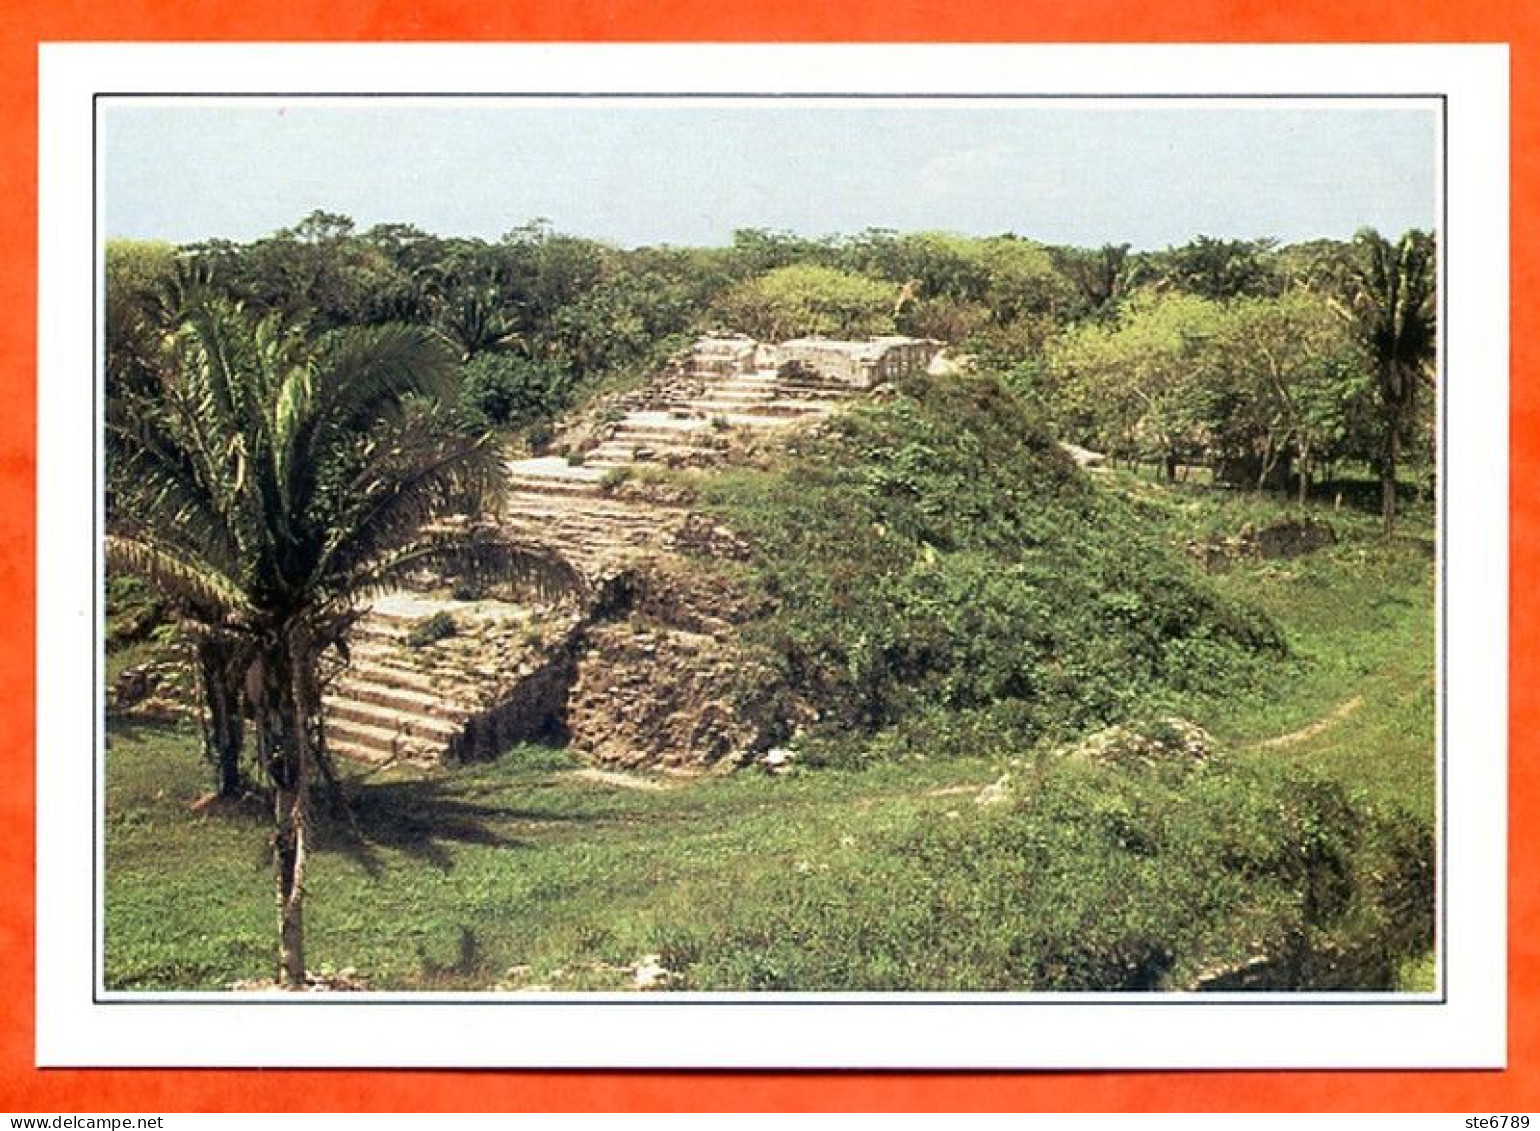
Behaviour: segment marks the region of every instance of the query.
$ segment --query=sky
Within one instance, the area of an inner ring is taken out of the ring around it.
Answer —
[[[98,119],[101,201],[107,237],[190,242],[212,237],[247,242],[293,225],[316,208],[346,214],[362,229],[381,222],[408,222],[437,235],[494,238],[539,218],[561,232],[623,245],[725,245],[737,228],[761,228],[817,237],[880,228],[986,235],[1008,232],[1049,243],[1155,249],[1183,244],[1199,234],[1222,238],[1346,238],[1365,225],[1391,235],[1436,224],[1437,114],[1428,102],[1083,102],[923,100],[670,99],[330,100],[157,100],[103,98]]]

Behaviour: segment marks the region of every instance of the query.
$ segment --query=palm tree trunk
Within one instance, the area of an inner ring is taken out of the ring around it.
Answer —
[[[279,933],[280,982],[288,989],[302,989],[305,984],[305,958],[303,912],[304,871],[307,848],[306,837],[305,789],[302,785],[295,789],[278,789],[275,795],[277,832],[274,839]]]
[[[288,989],[301,989],[305,986],[305,959],[303,905],[308,823],[309,747],[302,692],[304,656],[287,633],[270,646],[259,661],[258,698],[259,751],[274,789],[275,831],[273,841],[279,945],[279,981]]]
[[[1381,466],[1382,514],[1385,536],[1393,533],[1397,511],[1396,482],[1400,445],[1400,421],[1398,412],[1388,421]]]
[[[244,795],[246,785],[241,772],[240,758],[244,737],[244,724],[241,711],[241,688],[235,650],[228,643],[204,639],[196,645],[205,706],[204,732],[206,752],[216,772],[218,795],[227,800]]]

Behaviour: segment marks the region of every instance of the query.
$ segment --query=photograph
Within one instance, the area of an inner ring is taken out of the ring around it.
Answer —
[[[0,1023],[0,1109],[13,1126],[199,1128],[239,1112],[487,1123],[550,1113],[1032,1113],[1036,1120],[1353,1117],[1523,1131],[1540,1100],[1535,810],[1540,803],[1536,502],[1540,489],[1533,247],[1540,8],[1411,0],[1371,13],[1288,0],[1259,5],[749,3],[616,0],[73,5],[19,0],[0,28],[5,248],[0,356],[12,378],[0,427],[0,588],[5,594],[0,946],[16,982]]]
[[[771,995],[1231,999],[1334,995],[1441,1001],[1444,424],[1445,104],[1439,96],[785,94],[107,93],[94,100],[96,317],[98,998],[435,995],[480,1002]]]

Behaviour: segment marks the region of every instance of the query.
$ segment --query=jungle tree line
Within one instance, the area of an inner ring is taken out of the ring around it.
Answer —
[[[596,388],[641,376],[703,329],[737,330],[768,341],[806,334],[854,337],[899,333],[942,340],[1006,374],[1067,438],[1125,461],[1176,469],[1199,464],[1235,484],[1308,492],[1311,482],[1345,465],[1367,466],[1380,477],[1386,525],[1393,524],[1397,475],[1424,476],[1431,467],[1436,253],[1431,236],[1414,231],[1392,240],[1366,230],[1351,240],[1294,244],[1206,237],[1164,251],[1050,246],[1012,235],[978,237],[879,230],[819,239],[756,229],[738,231],[728,247],[623,249],[560,233],[538,220],[492,241],[436,236],[402,223],[359,229],[348,217],[316,211],[295,226],[251,243],[113,244],[108,248],[109,364],[133,352],[151,282],[191,274],[250,311],[302,319],[315,331],[399,323],[424,327],[445,341],[463,370],[458,407],[473,424],[518,429],[546,422]]]

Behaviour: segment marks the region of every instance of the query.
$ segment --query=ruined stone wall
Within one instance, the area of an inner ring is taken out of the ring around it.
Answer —
[[[815,369],[826,377],[843,381],[855,386],[869,385],[869,373],[855,348],[860,344],[818,339],[793,339],[773,348],[779,366],[789,362],[796,362]]]
[[[826,376],[863,388],[893,381],[924,369],[939,350],[939,342],[901,337],[886,337],[862,341],[843,341],[813,338],[793,339],[772,348],[778,365],[792,360],[814,368]]]
[[[890,382],[925,370],[939,351],[940,343],[927,339],[877,339],[878,353],[872,364],[873,384]]]
[[[691,354],[691,372],[700,376],[727,376],[754,372],[758,365],[759,343],[745,336],[707,336],[696,342]]]

